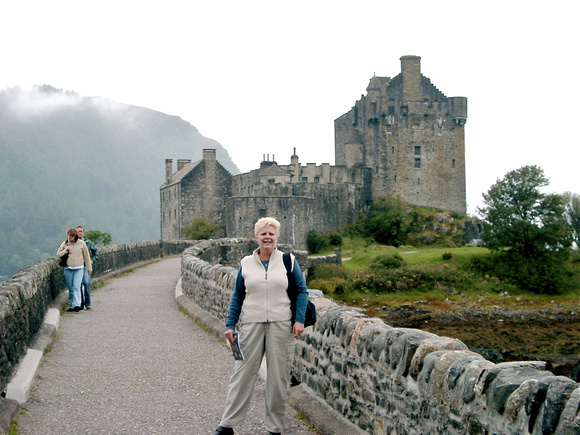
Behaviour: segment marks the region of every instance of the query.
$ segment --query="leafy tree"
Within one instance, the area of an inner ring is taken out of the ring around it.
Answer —
[[[325,248],[329,243],[329,236],[318,232],[314,230],[310,230],[307,236],[307,246],[310,253],[314,254]]]
[[[100,231],[96,230],[92,230],[90,231],[86,231],[85,233],[85,237],[90,240],[97,246],[105,246],[110,244],[112,240],[112,236],[108,233],[104,233]]]
[[[539,293],[557,293],[566,286],[566,265],[572,240],[571,235],[571,228],[565,217],[565,200],[563,196],[542,193],[540,189],[549,185],[542,169],[536,166],[525,166],[521,168],[507,173],[503,179],[497,181],[483,197],[485,206],[478,209],[486,221],[485,230],[482,236],[483,241],[496,257],[494,261],[486,262],[487,266],[495,264],[502,265],[494,270],[499,277],[513,280],[523,287]]]
[[[373,236],[377,242],[395,246],[403,245],[407,240],[409,221],[406,205],[400,198],[388,197],[379,197],[374,203],[370,218],[368,220],[365,227],[368,234]]]
[[[183,228],[184,234],[187,239],[194,240],[202,240],[209,239],[214,232],[218,229],[218,226],[210,222],[207,218],[203,217],[198,217],[193,219],[191,223]]]
[[[572,228],[574,241],[575,241],[577,246],[580,247],[580,195],[575,193],[567,192],[563,195],[566,200],[566,213],[568,221]]]

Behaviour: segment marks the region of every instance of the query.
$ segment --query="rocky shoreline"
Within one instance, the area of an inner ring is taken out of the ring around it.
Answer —
[[[376,309],[376,315],[392,326],[420,329],[440,335],[460,339],[472,350],[479,353],[487,359],[495,363],[512,361],[533,360],[546,361],[548,370],[557,375],[564,375],[580,383],[580,305],[577,309],[521,310],[512,310],[503,308],[480,310],[467,309],[443,311],[431,310],[427,307],[417,303],[412,305],[407,304],[386,310]]]

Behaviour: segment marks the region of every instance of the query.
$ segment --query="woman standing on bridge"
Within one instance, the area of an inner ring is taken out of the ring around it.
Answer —
[[[234,345],[234,332],[239,319],[239,343],[245,359],[236,361],[235,369],[231,378],[224,411],[221,422],[214,435],[234,435],[233,428],[242,424],[248,411],[259,369],[264,355],[267,363],[266,398],[266,428],[271,435],[280,434],[284,427],[285,404],[289,385],[290,364],[294,354],[294,339],[304,331],[305,312],[308,299],[308,293],[300,267],[294,258],[292,271],[298,290],[295,319],[292,312],[290,299],[287,292],[288,286],[288,278],[283,261],[283,253],[277,250],[276,246],[280,230],[280,224],[275,218],[267,217],[258,220],[255,225],[255,236],[259,246],[252,254],[242,259],[230,305],[226,326],[225,336],[230,343]]]
[[[68,239],[59,246],[56,256],[60,258],[68,253],[67,264],[64,270],[65,279],[69,292],[69,307],[66,311],[73,311],[77,312],[81,310],[81,284],[83,279],[85,264],[88,275],[92,274],[92,264],[87,246],[84,241],[79,239],[76,229],[71,228],[66,232]]]

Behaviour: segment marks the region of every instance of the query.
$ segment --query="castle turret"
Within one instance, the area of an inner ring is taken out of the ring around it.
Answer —
[[[464,125],[466,123],[467,115],[467,97],[450,97],[449,100],[450,109],[449,110],[450,116],[456,124],[460,125]]]
[[[373,75],[373,76],[370,80],[369,84],[366,89],[367,91],[368,96],[372,98],[380,96],[381,82],[379,78],[375,75]]]
[[[352,167],[356,165],[362,165],[363,161],[363,145],[359,130],[357,129],[353,129],[345,145],[346,167]]]
[[[400,58],[401,62],[401,70],[403,78],[403,96],[406,101],[417,101],[421,99],[422,91],[421,81],[420,56],[403,56]]]

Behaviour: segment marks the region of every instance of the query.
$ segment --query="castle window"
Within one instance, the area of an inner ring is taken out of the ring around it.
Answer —
[[[386,127],[386,133],[388,134],[392,134],[393,127],[392,126],[392,125],[387,124]]]
[[[395,151],[394,145],[392,148],[392,153],[396,152]]]
[[[421,168],[421,159],[419,158],[415,158],[414,161],[414,167],[418,169]]]
[[[420,185],[421,184],[421,180],[419,177],[417,180],[417,184]]]
[[[420,155],[421,153],[421,146],[415,146],[414,149],[414,154],[416,155]]]
[[[397,177],[395,174],[394,179],[395,184],[397,181]]]
[[[314,183],[318,183],[320,182],[320,178],[317,176],[315,176],[314,179]]]
[[[308,180],[308,177],[302,177],[302,181],[305,182],[309,181]]]
[[[455,159],[452,159],[452,168],[455,168]]]
[[[268,179],[268,183],[273,184],[275,183],[275,179],[271,178],[273,179]]]

